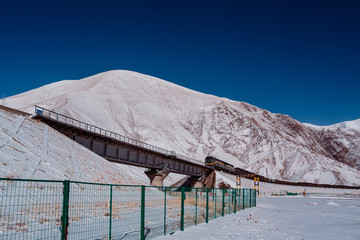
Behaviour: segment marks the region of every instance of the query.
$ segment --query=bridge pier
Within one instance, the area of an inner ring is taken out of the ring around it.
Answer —
[[[217,172],[213,171],[206,177],[206,180],[204,182],[205,187],[208,188],[215,188],[216,178],[216,173]]]
[[[188,176],[170,186],[174,187],[178,187],[195,188],[214,188],[215,186],[216,179],[216,175],[215,171],[205,173],[203,176],[198,177],[196,176]]]
[[[209,175],[198,178],[189,178],[193,180],[192,181],[191,186],[194,188],[214,188],[215,186],[216,179],[216,175],[215,171],[211,171]]]
[[[199,180],[198,178],[193,186],[193,188],[204,188],[205,186],[205,180],[207,180],[203,178],[199,178]]]
[[[152,169],[145,171],[145,173],[148,177],[150,180],[150,185],[153,186],[163,186],[163,180],[168,176],[169,172],[170,171],[164,170],[157,170]]]

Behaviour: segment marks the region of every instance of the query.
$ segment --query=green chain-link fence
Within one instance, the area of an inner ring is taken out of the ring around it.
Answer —
[[[0,239],[72,239],[76,240],[87,239],[147,239],[180,230],[184,230],[187,226],[199,224],[247,208],[256,206],[256,191],[252,189],[240,189],[181,188],[142,186],[132,186],[65,181],[28,180],[18,179],[6,179],[0,178]]]

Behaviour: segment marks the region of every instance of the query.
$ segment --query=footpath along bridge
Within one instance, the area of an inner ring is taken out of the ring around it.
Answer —
[[[33,118],[38,119],[63,134],[89,149],[109,161],[141,167],[149,169],[145,173],[150,179],[151,185],[158,186],[162,186],[164,178],[171,172],[187,175],[190,177],[182,184],[191,187],[214,187],[215,179],[215,173],[212,168],[206,166],[201,162],[165,149],[160,148],[101,128],[75,119],[44,108],[39,106],[35,106],[35,114]]]

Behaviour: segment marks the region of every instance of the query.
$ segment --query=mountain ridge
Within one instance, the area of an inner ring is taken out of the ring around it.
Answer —
[[[307,123],[303,123],[306,125],[310,127],[316,128],[319,129],[326,129],[328,128],[333,129],[340,128],[347,129],[351,129],[360,131],[360,119],[354,119],[356,120],[346,121],[345,121],[338,123],[327,126],[319,126]]]

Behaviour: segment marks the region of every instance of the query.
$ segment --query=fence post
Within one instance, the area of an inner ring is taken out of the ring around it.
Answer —
[[[238,190],[239,194],[239,210],[243,209],[241,208],[242,200],[242,194],[241,189]]]
[[[242,197],[243,207],[243,211],[245,208],[245,189],[242,189]]]
[[[209,203],[209,190],[210,189],[206,188],[206,223],[208,223],[208,217]]]
[[[141,216],[140,223],[141,221],[140,232],[140,239],[143,240],[145,239],[145,187],[143,184],[141,187]]]
[[[251,189],[249,189],[250,193],[249,191],[249,206],[247,207],[251,208],[251,202],[252,198],[251,193]]]
[[[61,239],[63,240],[67,240],[68,236],[68,228],[69,224],[68,219],[69,200],[70,182],[69,180],[65,180],[64,182],[63,180],[63,208],[61,220],[62,225],[61,232]]]
[[[224,216],[225,201],[225,189],[222,189],[222,216]]]
[[[254,205],[255,208],[256,206],[256,192],[255,192]]]
[[[237,205],[236,198],[236,189],[232,189],[233,195],[232,193],[234,200],[234,212],[236,215],[236,203]]]
[[[215,216],[214,216],[216,219],[216,197],[215,190],[218,190],[214,188],[213,191],[213,196],[215,197],[214,201],[215,199],[214,203],[215,201]]]
[[[228,195],[229,201],[228,214],[232,213],[231,212],[231,198],[230,189],[228,189]]]
[[[196,207],[195,211],[196,209],[195,214],[195,225],[197,225],[197,207],[198,203],[197,205],[198,199],[198,188],[196,188],[196,206],[194,207]]]
[[[181,213],[180,228],[181,231],[184,231],[184,206],[185,196],[184,187],[182,187],[181,190]]]
[[[237,204],[238,202],[239,212],[241,210],[241,206],[240,208],[241,204],[241,191],[242,190],[238,189],[236,190],[238,199]]]
[[[109,218],[109,239],[111,239],[112,223],[112,195],[113,187],[114,186],[110,185],[110,203]]]
[[[166,235],[166,195],[167,187],[165,187],[164,190],[164,235]]]

